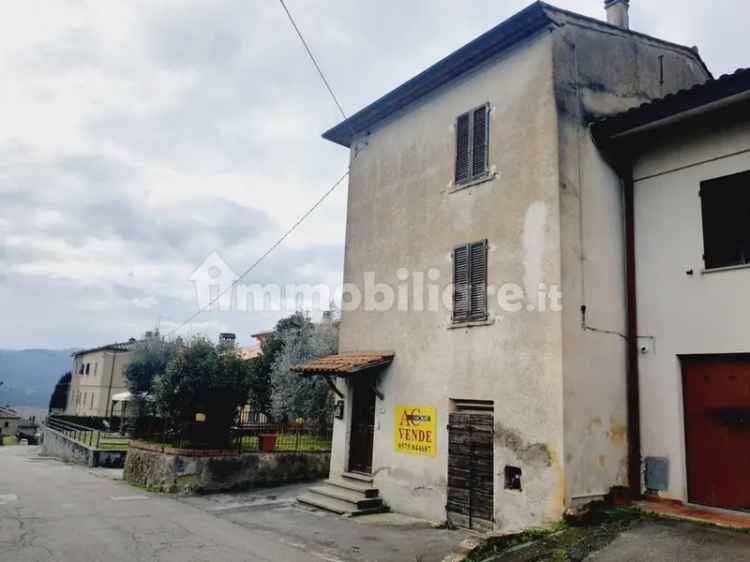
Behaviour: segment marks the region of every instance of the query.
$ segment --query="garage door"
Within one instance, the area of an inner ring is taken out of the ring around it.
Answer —
[[[695,504],[740,510],[750,510],[750,357],[746,356],[682,357],[683,385],[685,408],[686,443],[689,501]]]

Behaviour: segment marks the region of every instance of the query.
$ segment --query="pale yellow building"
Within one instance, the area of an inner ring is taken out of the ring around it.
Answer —
[[[132,359],[136,341],[132,340],[128,342],[111,344],[96,348],[76,352],[73,356],[73,365],[71,385],[66,412],[67,415],[105,417],[111,414],[113,396],[127,391],[127,382],[125,376],[125,372]],[[119,404],[114,412],[119,414]]]

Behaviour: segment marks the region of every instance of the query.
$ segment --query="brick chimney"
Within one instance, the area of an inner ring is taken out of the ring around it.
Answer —
[[[629,8],[630,0],[605,0],[605,8],[607,16],[607,22],[612,25],[625,29],[629,29]]]

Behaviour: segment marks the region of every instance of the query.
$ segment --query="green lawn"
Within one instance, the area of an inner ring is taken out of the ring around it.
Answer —
[[[279,434],[277,437],[275,451],[327,451],[331,450],[331,440],[314,436],[299,436],[299,440],[295,434]],[[242,449],[255,450],[259,449],[258,437],[252,436],[247,436],[242,438]]]

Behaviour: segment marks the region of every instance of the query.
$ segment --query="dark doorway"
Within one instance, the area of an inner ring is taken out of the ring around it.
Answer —
[[[356,381],[353,386],[352,415],[349,462],[349,470],[369,474],[372,470],[375,409],[375,394],[370,384],[366,381]]]
[[[690,502],[702,505],[739,510],[750,510],[750,414],[750,356],[699,356],[701,357],[682,357],[683,387],[685,418],[688,494]]]
[[[471,411],[465,412],[459,411],[450,413],[449,423],[447,513],[449,521],[458,526],[486,531],[493,530],[494,495],[494,465],[493,444],[494,440],[493,417],[492,412]]]

